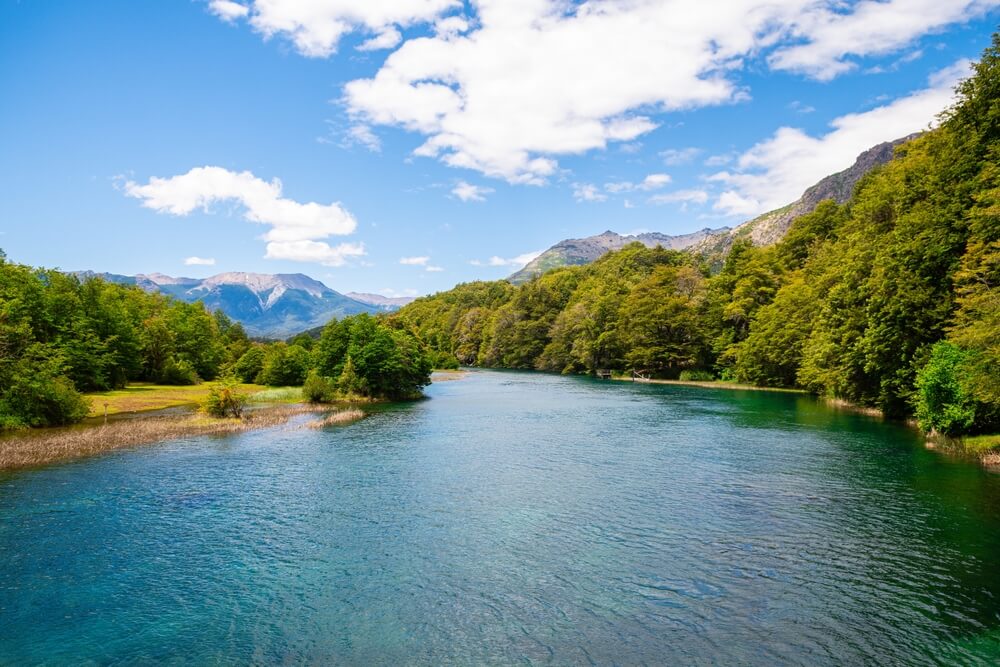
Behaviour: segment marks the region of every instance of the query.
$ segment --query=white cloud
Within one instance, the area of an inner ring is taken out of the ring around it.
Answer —
[[[338,202],[325,205],[312,202],[302,203],[283,197],[281,180],[264,181],[248,171],[234,172],[217,166],[195,167],[185,174],[167,178],[152,177],[146,185],[127,180],[122,188],[127,195],[141,200],[144,207],[177,216],[185,216],[199,209],[209,213],[214,204],[229,202],[243,206],[243,216],[247,221],[270,226],[262,237],[268,243],[265,257],[269,258],[319,262],[331,266],[341,266],[346,257],[364,255],[362,244],[343,244],[334,249],[320,240],[335,235],[346,235],[354,232],[357,225],[355,218]]]
[[[184,259],[184,264],[188,266],[213,266],[216,264],[216,260],[213,258],[203,258],[196,256],[192,256]]]
[[[659,155],[665,164],[669,166],[682,165],[690,162],[702,152],[701,149],[692,147],[681,149],[668,149],[660,152]]]
[[[578,183],[572,183],[574,199],[579,202],[599,202],[607,200],[607,196],[600,192],[597,186],[592,184]]]
[[[522,268],[534,259],[541,255],[543,251],[539,250],[525,253],[512,258],[504,258],[497,256],[492,256],[488,261],[473,260],[469,262],[474,266],[509,267]]]
[[[381,142],[378,136],[372,130],[370,126],[362,123],[352,125],[348,130],[344,143],[348,146],[359,144],[373,152],[379,152],[381,149]]]
[[[607,183],[604,186],[607,191],[615,194],[624,192],[643,191],[650,191],[659,189],[670,183],[672,179],[668,174],[660,173],[654,173],[646,176],[642,182],[638,183],[634,183],[626,181]]]
[[[474,201],[478,202],[485,201],[486,195],[494,192],[494,189],[492,188],[470,184],[464,181],[459,181],[455,187],[451,191],[452,195],[464,202]]]
[[[399,259],[399,264],[403,265],[420,266],[426,266],[430,260],[430,256],[414,256],[412,257],[404,257]]]
[[[712,175],[709,180],[729,186],[714,203],[714,208],[728,215],[751,216],[786,205],[796,200],[804,190],[826,176],[848,168],[860,153],[879,143],[895,139],[927,128],[939,113],[954,101],[953,89],[958,79],[969,75],[970,62],[963,60],[929,78],[929,87],[872,110],[838,117],[831,122],[832,131],[815,138],[796,128],[782,127],[770,138],[757,144],[738,158],[736,169]]]
[[[388,298],[413,297],[418,296],[418,291],[415,289],[409,288],[401,290],[397,290],[390,288],[384,288],[377,291],[377,293]]]
[[[649,198],[648,202],[654,204],[680,203],[685,204],[691,203],[698,204],[703,204],[707,202],[709,197],[708,192],[698,189],[686,189],[655,195]]]
[[[748,92],[738,79],[748,60],[764,60],[772,67],[826,80],[853,67],[852,59],[901,51],[923,35],[982,14],[1000,0],[732,0],[724,4],[679,0],[479,0],[468,3],[452,0],[248,0],[247,21],[265,37],[285,36],[306,56],[329,56],[346,33],[355,32],[371,37],[362,48],[387,47],[406,28],[422,24],[430,29],[403,41],[372,77],[348,82],[340,99],[357,124],[401,127],[425,138],[414,154],[516,183],[542,184],[559,171],[559,158],[604,148],[613,143],[630,144],[658,126],[657,114],[748,100]]]
[[[328,266],[343,266],[348,259],[364,256],[366,252],[362,243],[343,243],[332,247],[326,243],[308,240],[298,240],[300,241],[274,242],[268,244],[265,258],[319,263]]]
[[[363,51],[371,51],[392,49],[402,42],[402,36],[398,29],[391,27],[386,29],[374,37],[367,40],[358,46],[356,50]]]
[[[209,8],[227,21],[247,17],[253,28],[267,39],[278,36],[289,39],[300,54],[309,57],[326,57],[335,53],[342,38],[353,31],[375,36],[363,44],[363,50],[393,48],[401,38],[397,28],[432,21],[451,10],[463,6],[459,0],[254,0],[241,11],[231,6],[238,4],[224,0],[214,0]],[[224,10],[215,5],[224,5]]]
[[[855,3],[847,12],[841,3],[830,2],[828,7],[817,7],[796,17],[792,26],[792,33],[805,39],[805,43],[779,48],[767,59],[773,69],[801,72],[821,80],[828,80],[854,68],[856,64],[846,59],[852,55],[859,56],[882,55],[900,50],[921,36],[957,22],[963,22],[980,15],[998,4],[996,0],[866,0]]]
[[[558,170],[557,157],[605,148],[611,142],[632,142],[656,127],[652,114],[739,101],[748,95],[734,79],[745,59],[768,55],[772,66],[826,79],[850,67],[845,57],[882,54],[903,48],[919,35],[974,15],[993,0],[946,2],[939,0],[866,0],[850,5],[839,0],[744,0],[724,8],[691,0],[642,0],[572,3],[556,0],[479,0],[479,28],[460,36],[452,33],[406,41],[372,78],[352,81],[345,88],[344,101],[350,113],[371,123],[399,126],[427,137],[415,155],[438,158],[450,166],[469,168],[516,183],[542,183]],[[928,12],[914,11],[914,3]]]
[[[444,267],[432,265],[429,265],[424,269],[428,272],[442,272],[446,269],[442,268]]]
[[[212,0],[209,4],[209,10],[214,14],[225,21],[232,22],[238,19],[243,18],[248,14],[249,10],[245,5],[229,0]]]

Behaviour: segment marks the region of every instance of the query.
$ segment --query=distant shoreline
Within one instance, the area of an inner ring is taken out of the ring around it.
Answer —
[[[612,377],[611,381],[624,382],[633,382],[637,384],[657,384],[679,386],[687,386],[717,389],[756,391],[804,394],[810,394],[806,390],[789,388],[764,387],[738,383],[719,381],[713,381],[650,379],[634,379],[627,377]]]

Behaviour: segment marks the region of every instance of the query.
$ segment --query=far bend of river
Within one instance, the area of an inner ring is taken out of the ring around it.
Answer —
[[[912,431],[860,415],[837,411],[803,395],[616,383],[539,374],[482,371],[428,388],[429,400],[385,408],[355,425],[319,431],[289,427],[218,438],[199,437],[0,476],[0,664],[459,664],[844,665],[997,664],[1000,659],[1000,476],[925,450]]]

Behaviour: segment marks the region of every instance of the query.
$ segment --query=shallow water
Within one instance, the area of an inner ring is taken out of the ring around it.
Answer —
[[[362,422],[321,431],[287,428],[217,438],[193,438],[0,477],[0,664],[63,663],[244,663],[436,664],[446,663],[665,664],[997,664],[1000,653],[1000,476],[924,450],[910,430],[857,414],[838,412],[802,395],[615,383],[528,373],[473,372],[464,380],[433,385],[426,401],[383,409]]]

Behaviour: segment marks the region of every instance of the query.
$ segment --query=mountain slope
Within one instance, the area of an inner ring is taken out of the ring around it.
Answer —
[[[416,297],[386,297],[378,294],[370,293],[347,292],[346,296],[357,301],[379,307],[381,309],[387,311],[394,311],[414,301]]]
[[[682,250],[729,231],[728,227],[714,229],[706,228],[692,233],[674,236],[656,233],[647,233],[636,235],[621,235],[609,230],[599,235],[578,239],[566,239],[551,247],[507,279],[512,283],[521,284],[556,267],[589,264],[608,252],[619,249],[633,242],[639,242],[650,248],[658,246],[678,250]]]
[[[554,245],[507,279],[512,283],[521,284],[556,267],[589,264],[607,253],[637,241],[649,247],[660,245],[665,248],[688,251],[714,258],[725,256],[737,239],[748,238],[757,246],[771,245],[781,240],[795,219],[814,210],[821,201],[832,199],[841,205],[849,200],[858,181],[871,170],[890,161],[894,155],[896,147],[918,135],[914,134],[903,138],[877,145],[860,154],[851,167],[823,179],[806,190],[798,200],[784,207],[761,215],[734,228],[704,229],[687,234],[674,236],[656,233],[647,233],[633,236],[621,235],[609,230],[601,234],[580,239],[566,239]]]
[[[706,238],[691,246],[689,251],[706,255],[725,255],[737,239],[749,238],[755,246],[771,245],[781,240],[795,219],[814,210],[820,202],[831,199],[840,204],[846,203],[850,198],[858,181],[871,170],[892,160],[898,146],[916,137],[920,133],[879,144],[860,154],[852,166],[840,172],[826,177],[806,190],[798,200],[784,207],[765,213],[726,232]]]
[[[281,338],[327,323],[332,318],[367,312],[372,313],[383,311],[383,307],[350,298],[303,274],[263,274],[235,272],[219,274],[205,279],[177,278],[156,273],[130,276],[82,271],[74,274],[81,278],[95,276],[111,282],[138,286],[146,291],[163,293],[187,302],[201,301],[211,310],[220,310],[232,319],[241,323],[251,336]]]

